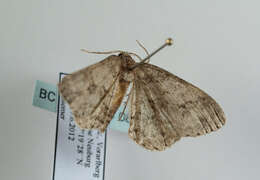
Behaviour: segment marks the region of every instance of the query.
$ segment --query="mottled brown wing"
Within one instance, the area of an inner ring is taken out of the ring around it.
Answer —
[[[221,108],[214,99],[198,88],[170,73],[156,66],[149,64],[144,64],[135,69],[135,79],[133,85],[133,92],[131,95],[131,116],[129,132],[130,137],[139,144],[150,150],[163,150],[171,145],[182,137],[203,135],[210,132],[215,131],[225,124],[225,116]]]
[[[112,55],[100,62],[85,68],[70,75],[65,76],[62,80],[58,85],[59,91],[66,102],[68,103],[73,114],[76,122],[81,128],[86,129],[98,129],[102,132],[105,130],[111,120],[112,120],[113,116],[120,105],[124,95],[130,83],[125,82],[121,82],[119,77],[121,70],[121,66],[122,60],[117,56]]]

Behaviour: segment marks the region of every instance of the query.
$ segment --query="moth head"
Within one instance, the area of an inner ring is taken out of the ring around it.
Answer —
[[[131,68],[129,67],[131,67],[136,63],[131,56],[127,53],[123,52],[124,53],[120,53],[118,56],[120,57],[123,62],[122,64],[124,68],[129,69]]]

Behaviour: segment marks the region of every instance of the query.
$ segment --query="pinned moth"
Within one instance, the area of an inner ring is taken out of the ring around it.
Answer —
[[[157,66],[148,63],[150,57],[168,45],[172,45],[172,39],[168,38],[162,46],[139,62],[135,62],[131,56],[136,54],[120,51],[120,55],[112,55],[99,62],[64,77],[58,85],[59,91],[63,98],[69,105],[74,116],[76,122],[81,129],[97,129],[104,132],[120,105],[130,84],[132,83],[132,87],[129,94],[129,100],[126,106],[130,108],[129,114],[130,126],[128,133],[130,137],[138,144],[147,149],[161,151],[169,147],[177,141],[184,137],[190,136],[194,137],[206,134],[219,129],[225,124],[226,119],[223,111],[213,98],[195,86]]]

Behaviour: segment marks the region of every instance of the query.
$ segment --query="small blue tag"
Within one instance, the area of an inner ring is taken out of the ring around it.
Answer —
[[[114,129],[112,130],[117,130],[123,132],[128,132],[129,126],[129,121],[127,109],[126,109],[124,114],[122,116],[120,120],[119,118],[121,115],[123,110],[123,106],[121,105],[115,114],[113,118],[108,127]]]
[[[57,90],[57,86],[47,83],[37,80],[36,82],[33,99],[33,104],[34,106],[54,112],[58,111],[57,110],[57,99],[58,95]]]

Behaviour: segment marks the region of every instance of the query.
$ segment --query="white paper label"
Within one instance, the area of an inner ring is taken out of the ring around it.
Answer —
[[[106,134],[100,132],[96,130],[82,130],[76,125],[74,121],[73,116],[67,103],[59,97],[58,107],[56,141],[54,163],[53,180],[103,180],[104,176],[106,139]]]

